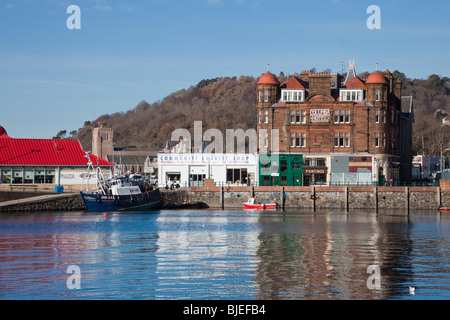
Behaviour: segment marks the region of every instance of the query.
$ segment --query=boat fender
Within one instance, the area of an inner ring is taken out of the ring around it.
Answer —
[[[131,196],[130,203],[131,204],[135,203],[134,202],[134,200]]]
[[[116,206],[119,202],[119,198],[115,196],[114,199],[114,204],[116,204]]]
[[[97,197],[96,200],[97,203],[101,203],[102,201],[100,197]]]

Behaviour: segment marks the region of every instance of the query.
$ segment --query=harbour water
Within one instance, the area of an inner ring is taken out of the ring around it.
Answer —
[[[163,210],[152,213],[110,213],[105,217],[103,213],[70,212],[62,213],[0,214],[0,299],[102,299],[193,300],[220,299],[259,300],[360,299],[365,300],[450,299],[450,216],[436,211],[410,212],[409,217],[402,212],[334,211],[243,211],[203,210],[167,211]],[[79,272],[72,273],[70,266],[76,266]],[[409,293],[409,287],[415,287],[415,294]]]

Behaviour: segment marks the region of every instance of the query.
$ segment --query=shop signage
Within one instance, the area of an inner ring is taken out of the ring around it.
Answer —
[[[329,122],[330,118],[330,110],[328,109],[311,109],[310,112],[310,121],[313,122]]]
[[[188,164],[195,165],[193,164],[226,165],[255,165],[255,156],[252,154],[200,154],[158,154],[158,160],[159,164]]]
[[[304,173],[307,174],[326,174],[327,172],[327,168],[305,168],[304,166]]]

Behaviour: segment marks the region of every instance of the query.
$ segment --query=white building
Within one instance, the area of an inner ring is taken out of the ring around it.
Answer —
[[[160,153],[158,156],[158,183],[159,187],[171,186],[172,182],[178,183],[182,187],[199,186],[203,185],[205,179],[213,179],[217,185],[248,185],[257,184],[258,168],[257,157],[253,154],[216,154],[194,153]]]

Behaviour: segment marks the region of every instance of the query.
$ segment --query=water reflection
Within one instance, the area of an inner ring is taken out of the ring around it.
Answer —
[[[258,212],[204,210],[206,211],[162,211],[157,214],[139,213],[110,213],[106,219],[102,214],[81,213],[0,215],[0,299],[66,299],[71,298],[94,299],[415,299],[446,299],[450,297],[449,217],[435,212],[387,212],[379,213],[363,211],[294,211]],[[82,271],[82,290],[69,290],[66,286],[67,266],[77,264]],[[380,289],[369,289],[367,268],[371,265],[379,265],[381,278]],[[416,296],[409,295],[408,286],[416,286]]]
[[[275,216],[262,215],[260,222],[263,230],[259,236],[260,244],[257,254],[260,261],[256,273],[259,290],[258,298],[265,299],[398,299],[404,297],[409,285],[421,285],[417,280],[424,276],[417,274],[417,266],[420,260],[428,261],[431,257],[433,268],[439,270],[440,277],[432,272],[436,278],[436,285],[447,291],[450,283],[447,271],[449,265],[448,248],[448,220],[443,224],[430,224],[427,216],[426,227],[435,226],[439,233],[438,239],[434,240],[435,235],[424,229],[420,222],[424,216],[408,216],[401,214],[392,215],[363,212],[352,212],[348,214],[340,212],[319,212],[314,214],[288,213]],[[369,289],[366,282],[371,274],[366,271],[370,265],[380,266],[381,284],[380,289]],[[436,295],[431,284],[431,289],[427,294],[431,297]],[[417,231],[425,232],[422,239],[418,238]],[[440,219],[439,215],[434,214],[435,219]],[[427,273],[431,270],[421,270]]]

